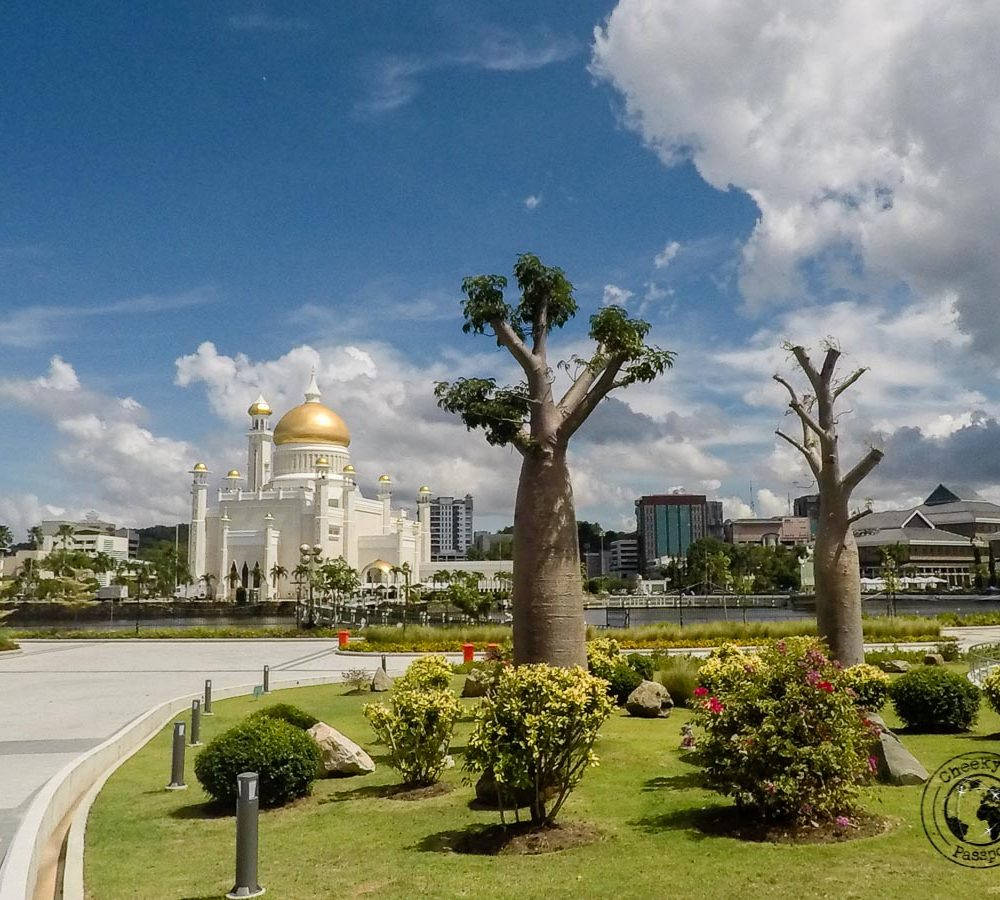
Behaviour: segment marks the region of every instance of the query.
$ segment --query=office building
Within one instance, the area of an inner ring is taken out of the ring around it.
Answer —
[[[634,538],[626,538],[610,542],[608,550],[608,570],[610,574],[620,578],[624,578],[639,574],[639,541]]]
[[[725,524],[725,541],[732,544],[749,544],[767,546],[794,546],[807,544],[811,541],[810,521],[803,517],[777,517],[728,520]]]
[[[815,538],[819,519],[819,494],[813,494],[805,495],[795,498],[793,502],[793,512],[796,517],[803,517],[808,519],[810,527],[810,534]]]
[[[722,539],[721,502],[708,501],[705,495],[678,494],[645,495],[636,501],[636,511],[638,538],[639,569],[645,575],[674,558],[685,555],[689,546],[695,541],[712,535],[709,530],[711,524],[718,537]]]
[[[444,497],[433,498],[430,502],[431,561],[445,561],[465,558],[469,547],[473,542],[473,497],[467,494],[464,498]]]

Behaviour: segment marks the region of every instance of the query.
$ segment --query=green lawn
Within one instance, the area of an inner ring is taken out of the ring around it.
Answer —
[[[368,697],[344,696],[345,686],[276,691],[269,700],[296,703],[365,745],[380,767],[373,776],[318,781],[313,795],[289,808],[263,812],[260,821],[260,879],[271,898],[460,896],[537,898],[622,897],[889,897],[922,898],[1000,896],[998,870],[970,870],[944,860],[926,841],[919,818],[920,787],[873,788],[867,803],[869,810],[901,820],[891,834],[838,844],[803,846],[755,844],[701,834],[693,824],[699,812],[728,802],[698,786],[695,768],[680,760],[679,732],[689,713],[677,709],[667,720],[637,720],[616,713],[604,728],[599,743],[600,767],[589,772],[560,817],[598,824],[605,836],[600,843],[541,856],[474,857],[442,850],[452,832],[496,820],[496,813],[468,809],[473,790],[462,784],[460,768],[444,773],[452,793],[410,803],[377,796],[377,787],[396,782],[359,711]],[[93,808],[87,833],[86,878],[88,896],[102,900],[126,897],[186,898],[221,897],[233,884],[234,820],[211,815],[203,808],[206,798],[194,778],[191,748],[187,757],[188,791],[168,793],[170,726],[111,777]],[[1000,730],[1000,719],[984,705],[976,732],[961,736],[903,735],[904,742],[931,771],[948,757],[973,749],[1000,749],[988,736]],[[202,720],[206,740],[262,704],[249,697],[216,703],[216,716]],[[470,724],[461,722],[453,748],[459,761]],[[887,707],[887,722],[897,725]]]

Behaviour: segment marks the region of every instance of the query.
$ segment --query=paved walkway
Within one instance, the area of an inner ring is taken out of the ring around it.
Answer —
[[[103,741],[149,708],[180,695],[202,691],[205,678],[212,678],[214,688],[260,683],[264,664],[269,665],[272,689],[285,681],[334,673],[351,668],[376,668],[378,660],[336,655],[336,640],[248,641],[167,641],[118,639],[109,641],[24,641],[22,654],[0,654],[0,862],[5,854],[10,840],[36,791],[68,762]],[[410,659],[388,659],[390,675],[403,671]]]

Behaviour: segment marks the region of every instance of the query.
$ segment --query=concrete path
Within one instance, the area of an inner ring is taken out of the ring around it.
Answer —
[[[214,688],[260,683],[264,664],[270,665],[271,688],[296,678],[317,676],[357,668],[377,668],[378,660],[336,655],[336,640],[240,641],[167,641],[118,639],[107,641],[24,641],[22,653],[9,656],[0,653],[0,863],[20,820],[35,792],[68,762],[104,740],[151,707],[180,695],[202,691],[205,678],[212,678]],[[410,658],[388,659],[390,675],[404,670]]]
[[[983,643],[1000,643],[1000,626],[977,626],[973,627],[942,627],[942,636],[955,637],[960,650],[964,651],[973,645]]]

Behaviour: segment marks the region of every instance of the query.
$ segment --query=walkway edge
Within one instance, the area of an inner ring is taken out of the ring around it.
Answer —
[[[164,702],[137,717],[101,744],[69,763],[48,781],[36,795],[9,846],[0,871],[0,900],[23,900],[34,897],[42,858],[59,825],[83,798],[83,803],[73,816],[67,848],[63,896],[75,900],[83,900],[83,859],[84,833],[89,809],[103,784],[117,768],[155,736],[177,713],[189,711],[192,699],[200,698],[201,693],[189,693]],[[274,690],[342,682],[342,673],[283,681],[273,684]],[[218,700],[252,694],[255,684],[216,689],[214,697]],[[69,854],[71,849],[76,853],[71,859]]]

